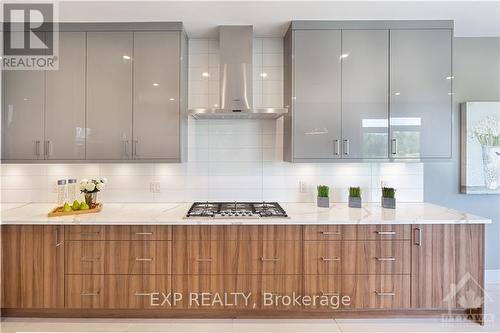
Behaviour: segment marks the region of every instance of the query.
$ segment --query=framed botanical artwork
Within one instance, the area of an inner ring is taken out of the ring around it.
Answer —
[[[500,102],[467,102],[461,104],[461,192],[469,194],[500,194]]]

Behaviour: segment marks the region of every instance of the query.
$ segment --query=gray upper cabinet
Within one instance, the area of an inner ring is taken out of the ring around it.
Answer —
[[[5,70],[3,73],[3,122],[3,159],[16,160],[36,160],[44,158],[44,151],[43,147],[44,137],[44,90],[45,72],[34,70]]]
[[[452,76],[451,60],[452,30],[444,29],[436,30],[390,30],[390,101],[391,157],[396,158],[451,158],[452,114],[451,80]]]
[[[58,70],[51,70],[46,72],[45,123],[45,135],[44,150],[46,159],[65,160],[83,160],[85,156],[85,40],[85,32],[59,32],[59,61]]]
[[[86,158],[92,160],[117,160],[130,159],[132,155],[132,70],[133,48],[133,32],[87,32],[87,85],[86,136]]]
[[[388,154],[388,90],[389,34],[388,30],[342,30],[342,157],[355,159],[362,158],[387,158]]]
[[[180,47],[181,31],[171,32],[134,32],[134,81],[133,124],[133,159],[157,159],[180,160],[180,85],[181,59]]]
[[[340,158],[341,122],[341,30],[303,30],[294,32],[293,41],[293,95],[292,99],[293,119],[293,159],[331,159]]]

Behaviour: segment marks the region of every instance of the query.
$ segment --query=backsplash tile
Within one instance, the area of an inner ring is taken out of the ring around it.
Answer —
[[[127,163],[79,164],[2,164],[1,169],[1,202],[52,202],[56,201],[55,186],[57,179],[75,177],[79,179],[99,176],[108,178],[109,186],[99,195],[102,202],[174,202],[220,200],[303,202],[315,202],[317,184],[325,184],[331,186],[331,200],[335,202],[347,202],[348,186],[361,186],[364,201],[380,202],[380,182],[397,188],[396,197],[399,202],[423,202],[423,163],[290,163],[282,161],[282,142],[283,124],[281,120],[199,120],[189,119],[189,162],[176,164],[131,164]],[[149,190],[152,182],[160,183],[160,193],[154,193]],[[301,190],[300,181],[304,184]]]

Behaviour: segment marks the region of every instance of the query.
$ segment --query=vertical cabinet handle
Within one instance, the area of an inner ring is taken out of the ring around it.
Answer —
[[[134,140],[133,153],[135,157],[138,157],[137,147],[138,145],[138,140]]]
[[[340,140],[336,139],[335,141],[334,139],[334,155],[338,156],[340,151]]]
[[[52,141],[50,140],[46,140],[45,143],[44,152],[45,156],[49,157],[52,156],[53,152],[52,145]]]
[[[418,228],[415,228],[416,235],[415,236],[415,245],[420,246],[422,246],[423,239],[422,235],[422,231],[420,227],[416,227]]]
[[[350,140],[346,139],[344,140],[343,141],[343,149],[344,155],[349,155],[349,141]]]
[[[131,156],[129,154],[129,140],[125,140],[123,141],[124,155],[126,155],[127,157]]]
[[[391,153],[394,155],[398,154],[397,153],[397,140],[396,138],[392,138],[391,141]]]
[[[41,142],[40,140],[36,140],[35,143],[35,154],[38,158],[40,155],[40,146]]]

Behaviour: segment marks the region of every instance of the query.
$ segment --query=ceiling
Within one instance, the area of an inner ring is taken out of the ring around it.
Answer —
[[[283,36],[290,20],[384,20],[451,19],[455,20],[455,36],[500,36],[500,1],[475,1],[322,1],[224,1],[220,2],[208,1],[59,1],[59,21],[64,22],[119,22],[162,21],[183,21],[189,37],[216,37],[218,25],[247,24],[253,25],[255,36]]]

